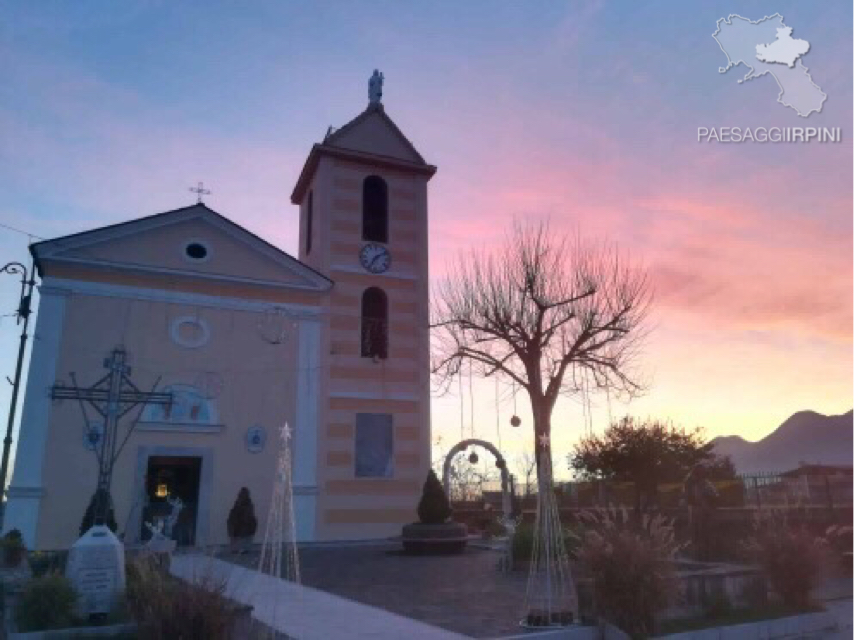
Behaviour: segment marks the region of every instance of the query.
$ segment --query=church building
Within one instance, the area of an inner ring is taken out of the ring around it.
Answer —
[[[437,168],[427,163],[384,111],[374,76],[368,109],[312,147],[290,196],[299,213],[299,258],[285,253],[203,203],[34,244],[30,248],[41,279],[39,310],[3,530],[20,529],[28,549],[64,549],[77,539],[83,515],[98,483],[99,453],[104,447],[118,452],[110,483],[118,534],[131,546],[149,538],[148,524],[164,520],[175,496],[185,504],[172,533],[179,544],[202,545],[228,542],[227,517],[242,486],[249,490],[258,520],[255,542],[261,541],[272,494],[282,427],[287,422],[292,434],[294,512],[298,538],[304,541],[373,539],[399,534],[401,525],[416,520],[415,510],[430,463],[430,403],[428,305],[428,183]],[[111,443],[111,429],[91,398],[121,414]],[[145,401],[164,394],[170,401]]]

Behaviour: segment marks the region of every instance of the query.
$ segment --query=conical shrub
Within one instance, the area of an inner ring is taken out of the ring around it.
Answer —
[[[422,496],[418,505],[417,510],[420,521],[424,524],[440,524],[446,522],[452,514],[452,510],[444,489],[435,472],[431,469],[424,484]]]
[[[107,513],[106,521],[102,523],[109,527],[114,534],[117,530],[117,526],[111,496],[104,489],[97,489],[93,495],[87,508],[84,514],[80,529],[80,536],[83,536],[95,523],[95,511],[99,496],[103,496],[109,506]]]

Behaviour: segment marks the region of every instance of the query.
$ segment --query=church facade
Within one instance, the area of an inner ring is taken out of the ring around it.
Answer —
[[[124,357],[127,388],[168,393],[171,402],[122,405],[111,491],[118,531],[127,544],[140,543],[150,535],[147,525],[166,519],[175,496],[185,504],[172,533],[180,544],[220,544],[228,541],[227,516],[242,486],[249,489],[258,519],[257,542],[263,535],[279,450],[279,429],[286,422],[292,430],[294,505],[298,539],[307,541],[372,539],[398,534],[401,525],[412,521],[430,461],[430,405],[428,303],[428,182],[435,172],[391,120],[375,95],[365,112],[312,147],[290,199],[299,209],[299,253],[295,259],[202,204],[31,245],[41,279],[39,310],[13,473],[3,529],[19,528],[29,549],[66,549],[77,539],[83,514],[95,490],[106,421],[86,400],[55,399],[58,387],[74,397],[108,382],[110,364]]]

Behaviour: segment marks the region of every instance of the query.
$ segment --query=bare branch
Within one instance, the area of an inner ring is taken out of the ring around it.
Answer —
[[[515,224],[500,249],[472,251],[459,257],[434,289],[432,306],[433,374],[442,385],[459,373],[463,360],[471,363],[476,376],[505,375],[527,390],[534,413],[535,433],[550,433],[550,415],[559,394],[573,394],[590,387],[632,396],[642,392],[645,387],[634,366],[647,333],[646,324],[652,297],[645,269],[634,265],[611,244],[583,242],[578,235],[568,236],[553,233],[547,224]]]

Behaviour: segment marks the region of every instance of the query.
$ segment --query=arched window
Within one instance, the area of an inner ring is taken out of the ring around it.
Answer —
[[[368,357],[388,358],[388,304],[387,297],[384,291],[374,286],[365,290],[362,297],[361,344],[361,356]]]
[[[363,215],[363,240],[384,243],[388,243],[388,195],[386,182],[380,176],[368,176],[363,183],[362,209]]]
[[[306,219],[306,236],[305,241],[306,255],[310,254],[312,246],[313,222],[313,191],[310,191],[308,197]]]
[[[176,384],[164,387],[163,392],[172,393],[173,399],[171,404],[164,405],[156,404],[149,404],[145,406],[140,421],[145,422],[175,423],[182,424],[217,424],[217,413],[213,401],[207,398],[195,387],[187,385]]]

